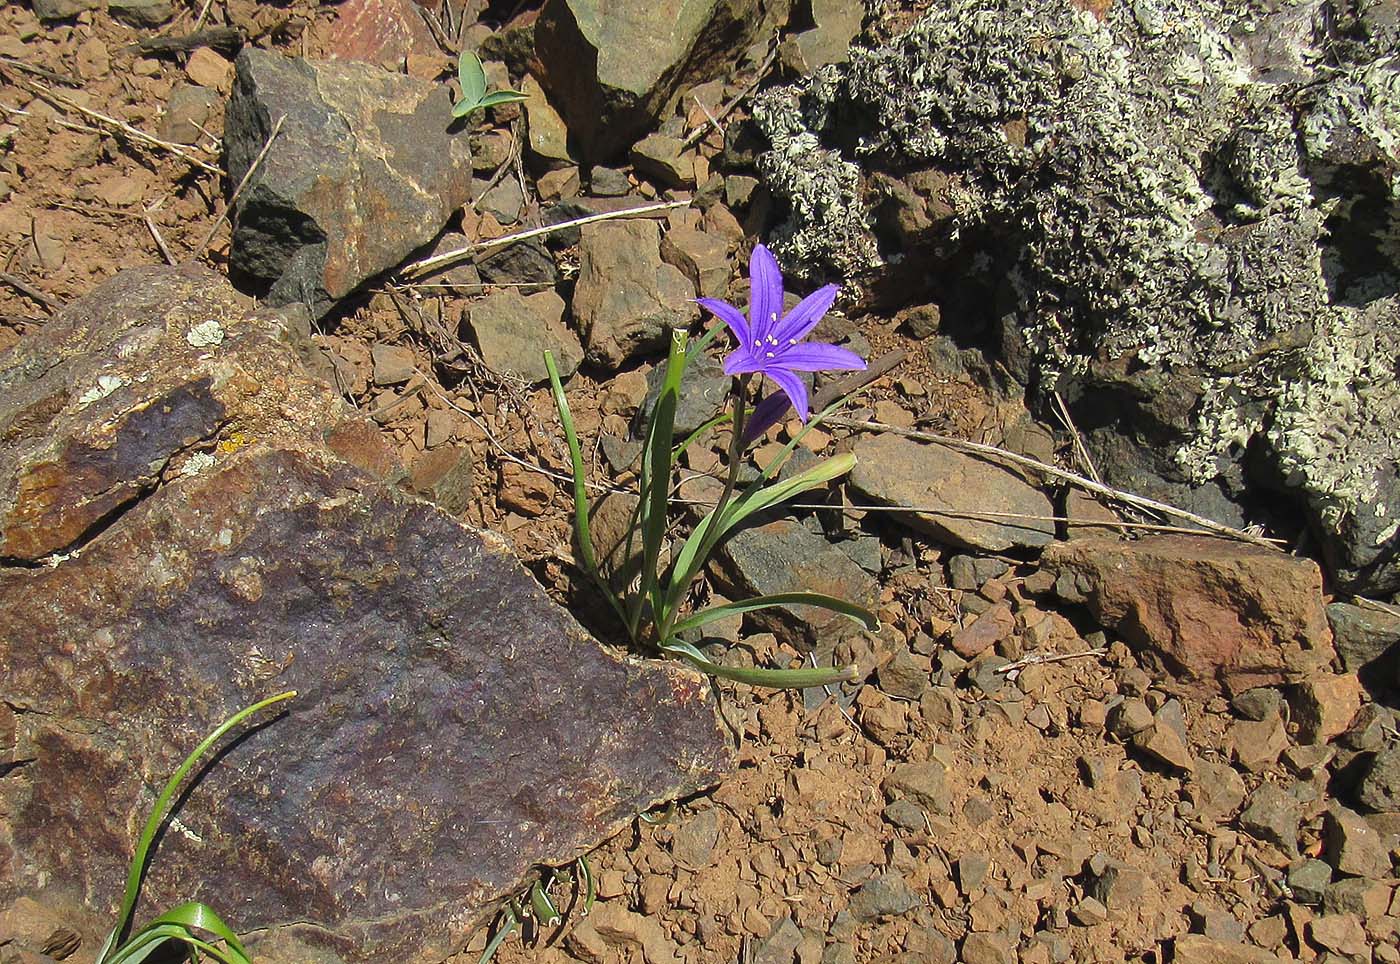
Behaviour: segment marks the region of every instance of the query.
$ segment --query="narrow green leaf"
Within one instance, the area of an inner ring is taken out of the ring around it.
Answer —
[[[486,91],[487,84],[483,66],[479,58],[473,53],[464,49],[459,56],[459,80],[463,101],[474,107],[479,104]]]
[[[484,949],[478,964],[489,964],[499,948],[513,931],[519,926],[519,916],[514,910],[502,911],[505,921]]]
[[[288,691],[263,700],[239,711],[219,725],[187,756],[171,778],[167,782],[158,798],[140,837],[130,866],[123,898],[116,925],[96,958],[99,964],[107,964],[108,956],[130,924],[151,845],[180,784],[209,749],[230,730],[250,716],[271,705],[296,696],[296,691]]]
[[[586,857],[580,856],[576,862],[584,888],[584,898],[583,913],[585,917],[592,909],[596,899],[596,886],[590,865]]]
[[[726,530],[749,516],[782,502],[798,494],[826,484],[849,473],[855,467],[856,459],[853,453],[843,453],[824,460],[790,479],[756,489],[752,487],[731,505],[721,523],[721,528]]]
[[[845,600],[817,592],[800,591],[766,595],[710,607],[676,622],[673,627],[673,633],[679,634],[730,616],[772,607],[798,605],[808,605],[820,607],[842,614],[860,623],[870,632],[878,631],[879,624],[877,617],[865,608]]]
[[[545,887],[540,881],[536,881],[532,886],[529,893],[529,897],[534,914],[541,926],[546,927],[552,927],[558,924],[561,918],[557,907],[549,896]]]
[[[685,369],[687,335],[682,329],[673,329],[669,353],[661,387],[651,418],[644,448],[640,489],[642,504],[640,519],[643,558],[641,574],[642,592],[637,602],[638,612],[634,614],[634,627],[639,628],[641,605],[648,603],[652,606],[652,617],[659,628],[665,620],[660,610],[659,558],[667,527],[671,476],[673,471],[672,450],[675,413],[678,405],[680,384]]]
[[[521,92],[510,90],[498,90],[487,94],[477,102],[478,107],[487,108],[507,104],[523,102],[529,98]]]
[[[854,665],[843,667],[788,669],[790,670],[731,667],[709,661],[695,646],[680,640],[672,639],[660,645],[663,651],[679,656],[706,674],[748,684],[778,689],[801,688],[829,685],[856,679],[857,670]]]
[[[231,951],[239,957],[246,960],[250,957],[235,933],[213,909],[204,903],[191,901],[173,907],[151,920],[147,926],[168,924],[199,929],[208,932],[226,943]]]
[[[144,927],[139,931],[109,959],[110,964],[138,964],[148,958],[169,941],[179,942],[187,946],[193,953],[202,952],[222,964],[251,964],[250,959],[233,953],[230,949],[205,941],[186,928],[173,924],[163,924]]]
[[[677,461],[687,448],[705,434],[719,425],[729,422],[732,418],[732,414],[728,412],[723,412],[700,425],[677,446],[673,450],[672,455],[673,461]]]

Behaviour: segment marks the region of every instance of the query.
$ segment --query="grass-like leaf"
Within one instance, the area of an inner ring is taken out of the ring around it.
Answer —
[[[660,391],[650,421],[644,446],[640,484],[641,508],[639,523],[642,540],[642,585],[633,616],[633,637],[636,638],[644,606],[651,606],[653,621],[662,626],[661,595],[658,574],[660,555],[667,528],[671,477],[673,468],[672,450],[675,414],[679,401],[679,391],[687,360],[686,344],[687,336],[683,329],[674,329]]]
[[[129,928],[152,843],[167,815],[172,801],[182,782],[202,758],[223,736],[250,716],[274,704],[296,696],[296,691],[288,691],[268,698],[238,711],[213,730],[184,760],[164,786],[139,838],[129,871],[117,922],[97,957],[98,964],[130,964],[141,960],[167,939],[186,943],[192,954],[202,951],[215,959],[233,964],[247,964],[249,958],[231,929],[208,906],[195,902],[183,904],[160,915],[122,946],[116,945]],[[196,936],[194,928],[210,932],[226,943],[224,951],[210,950],[211,945]]]
[[[826,668],[774,669],[734,667],[716,663],[708,659],[692,644],[672,638],[662,643],[660,648],[664,651],[680,657],[706,674],[748,684],[776,688],[805,688],[816,686],[832,685],[857,679],[857,670],[854,665]]]
[[[676,622],[671,631],[677,635],[730,616],[775,607],[797,605],[808,605],[815,606],[842,614],[863,625],[868,631],[875,632],[880,626],[876,616],[864,607],[826,594],[807,591],[797,591],[766,595],[718,605],[704,609]]]

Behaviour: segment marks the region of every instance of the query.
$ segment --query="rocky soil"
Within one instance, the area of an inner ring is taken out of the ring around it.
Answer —
[[[600,899],[592,913],[503,945],[497,961],[672,962],[1400,962],[1400,636],[1389,513],[1386,341],[1395,327],[1394,200],[1399,169],[1393,3],[1301,4],[1224,14],[1158,3],[996,4],[677,2],[674,31],[656,31],[650,2],[601,18],[588,0],[187,4],[158,0],[37,0],[0,8],[0,465],[0,599],[13,614],[0,644],[0,877],[73,881],[62,901],[40,886],[0,886],[0,962],[92,961],[113,908],[139,800],[90,837],[35,834],[31,785],[41,712],[138,721],[142,706],[91,700],[113,644],[86,654],[82,620],[118,625],[97,585],[127,553],[220,534],[193,523],[230,477],[272,513],[351,491],[342,516],[258,532],[259,585],[275,585],[279,545],[327,543],[326,595],[351,602],[333,620],[310,595],[274,618],[241,571],[217,571],[238,598],[214,625],[235,634],[254,619],[331,647],[337,618],[367,636],[412,621],[397,659],[470,612],[409,620],[470,581],[453,564],[487,528],[570,613],[540,617],[570,640],[622,638],[573,560],[567,460],[537,354],[555,351],[595,481],[617,490],[597,506],[599,538],[626,513],[636,415],[645,410],[667,327],[698,324],[697,295],[745,303],[747,251],[757,239],[776,244],[796,292],[830,279],[848,286],[818,333],[871,359],[846,411],[804,439],[797,462],[848,449],[861,461],[850,479],[732,538],[696,594],[699,600],[811,587],[871,603],[884,627],[872,636],[797,611],[721,624],[707,644],[726,659],[770,667],[837,658],[862,667],[858,684],[788,694],[720,684],[716,730],[677,674],[629,675],[628,686],[671,686],[653,725],[691,737],[714,756],[675,776],[655,761],[701,752],[627,729],[613,694],[568,720],[521,713],[531,783],[463,814],[537,818],[552,849],[522,851],[504,830],[490,845],[510,858],[413,899],[480,902],[516,887],[532,859],[561,861],[589,846]],[[392,898],[351,906],[389,849],[357,849],[309,834],[301,857],[337,860],[330,939],[254,944],[265,960],[354,961]],[[129,276],[78,302],[122,270],[176,264],[209,280],[186,313],[160,315],[174,346],[128,337],[100,299],[155,299]],[[456,841],[437,848],[428,832],[391,858],[473,859],[476,839],[447,820],[449,778],[414,797],[433,756],[396,771],[411,800],[373,803]],[[170,411],[206,370],[226,417],[138,432],[142,457],[90,460],[139,411]],[[451,126],[449,82],[460,44],[479,50],[492,82],[529,98]],[[196,725],[165,720],[114,742],[145,771],[111,779],[133,795],[158,784]],[[476,961],[490,910],[395,940],[385,959]],[[202,694],[162,704],[193,715],[288,673],[272,654],[226,687],[214,647],[200,648]],[[620,789],[580,763],[580,744],[616,735],[645,772]],[[687,452],[682,498],[712,500],[725,434]],[[728,388],[716,365],[693,373],[677,430],[703,423]],[[87,454],[54,484],[39,446],[49,425],[71,427]],[[1194,519],[1087,486],[1106,461]],[[1189,139],[1210,161],[1142,134],[1164,110],[1200,110]],[[200,321],[221,311],[264,334],[234,363]],[[1161,303],[1173,308],[1168,362],[1126,352]],[[1146,81],[1166,62],[1182,90],[1254,74],[1202,108]],[[1375,473],[1322,477],[1305,449],[1320,437]],[[278,485],[253,442],[289,446],[315,466]],[[1204,423],[1229,445],[1209,477],[1164,469],[1202,454]],[[201,888],[171,835],[163,896]],[[67,635],[61,660],[20,640],[50,618]],[[1226,304],[1205,332],[1190,292],[1202,276]],[[927,94],[905,115],[875,94],[914,78]],[[504,236],[652,204],[666,206],[496,244]],[[544,674],[500,698],[505,712],[559,686]],[[229,788],[191,796],[191,820],[216,820]],[[1326,412],[1288,392],[1302,374],[1330,388]],[[1126,111],[1130,144],[1094,140],[1110,110]],[[1130,267],[1160,245],[1172,269],[1148,284]],[[1235,179],[1198,221],[1201,184],[1227,168]],[[442,753],[473,753],[447,701]],[[759,467],[798,429],[788,422],[753,449]],[[1181,55],[1181,36],[1205,15],[1212,44]],[[239,792],[277,784],[278,768],[262,757]],[[688,794],[644,821],[625,814],[656,796]],[[442,680],[499,671],[442,657]],[[270,884],[242,926],[276,921]],[[394,676],[361,645],[388,708]],[[1075,229],[1116,219],[1136,230],[1082,238]],[[413,700],[448,697],[435,676],[412,689]],[[238,901],[198,890],[239,926]],[[466,247],[471,257],[423,267],[425,257]],[[955,25],[958,55],[929,59]],[[270,410],[249,379],[284,391]],[[252,305],[191,264],[226,274]],[[1324,240],[1347,228],[1339,262]]]

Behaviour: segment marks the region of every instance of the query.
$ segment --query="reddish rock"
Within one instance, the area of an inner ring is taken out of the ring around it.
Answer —
[[[0,359],[0,557],[0,814],[0,908],[29,897],[74,922],[112,918],[153,789],[203,735],[238,708],[285,688],[300,691],[284,716],[252,729],[211,761],[184,800],[150,867],[137,917],[186,898],[210,899],[239,931],[257,931],[256,957],[268,961],[440,959],[537,865],[568,863],[659,800],[701,789],[734,763],[704,678],[676,665],[620,659],[603,650],[532,578],[494,534],[476,531],[336,455],[324,441],[350,414],[330,387],[304,372],[270,320],[253,313],[216,273],[190,266],[128,271],[57,315]]]
[[[1362,685],[1356,674],[1325,674],[1318,675],[1304,681],[1296,687],[1290,699],[1293,720],[1298,724],[1299,742],[1306,744],[1328,742],[1346,730],[1361,705]]]
[[[1015,628],[1015,618],[1007,604],[1001,602],[980,615],[970,624],[957,632],[951,640],[951,645],[957,653],[966,659],[972,659],[986,651],[1013,632]]]
[[[1165,535],[1130,542],[1104,538],[1079,539],[1053,545],[1045,553],[1042,564],[1058,572],[1057,590],[1069,601],[1086,603],[1094,616],[1203,696],[1222,688],[1230,694],[1258,686],[1300,681],[1326,668],[1332,660],[1332,638],[1323,607],[1320,570],[1314,562],[1259,547],[1212,538]]]
[[[363,61],[382,66],[399,66],[411,55],[434,56],[446,63],[446,57],[441,52],[420,11],[411,0],[347,0],[335,8],[336,17],[326,29],[324,41],[332,58]]]

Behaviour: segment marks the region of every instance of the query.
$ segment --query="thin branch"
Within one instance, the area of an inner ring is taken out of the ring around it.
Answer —
[[[0,282],[8,285],[27,297],[43,305],[52,312],[58,311],[62,306],[41,291],[22,279],[8,272],[0,271]]]
[[[164,150],[207,172],[221,176],[224,172],[190,153],[183,146],[162,140],[108,115],[88,108],[53,90],[37,83],[21,81],[21,86],[56,106],[77,112],[141,143]]]
[[[143,220],[162,255],[168,264],[173,266],[177,263],[161,234],[151,214],[155,210],[159,207],[159,202],[148,208],[143,209]]]
[[[1010,674],[1015,673],[1027,666],[1042,664],[1063,662],[1075,659],[1093,657],[1100,657],[1107,654],[1107,648],[1101,647],[1070,653],[1036,653],[1028,654],[1012,663],[995,668],[994,672]]]
[[[0,55],[0,63],[51,81],[75,88],[80,88],[84,86],[82,81],[69,75],[32,65],[11,57]]]
[[[198,22],[194,32],[182,36],[172,37],[151,37],[130,45],[126,50],[146,55],[158,55],[196,50],[201,47],[220,48],[235,51],[246,41],[246,36],[241,29],[228,27],[218,27],[200,31]]]
[[[588,224],[636,215],[653,213],[691,205],[690,199],[657,203],[592,215],[470,244],[408,264],[400,270],[400,274],[409,277],[425,274],[465,259],[482,251]]]
[[[265,143],[239,182],[224,208],[216,219],[195,251],[200,254],[206,251],[219,228],[227,218],[244,189],[261,164],[281,130],[286,118],[285,114],[278,117]]]
[[[1071,416],[1067,406],[1058,390],[1054,390],[1053,396],[1060,417],[1071,436],[1074,449],[1085,468],[1090,478],[1097,484],[1103,484],[1102,479],[1084,443],[1081,435]]]
[[[1057,479],[1075,484],[1089,491],[1141,508],[1158,512],[1188,521],[1210,532],[1278,551],[1278,547],[1266,539],[1158,501],[1107,486],[1049,464],[996,447],[931,433],[903,429],[881,423],[832,417],[828,424],[877,432],[888,432],[921,441],[925,441],[1015,464]]]

